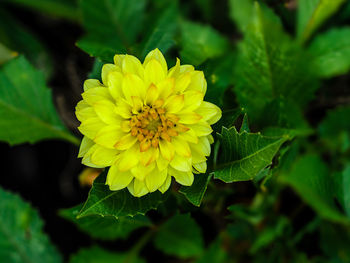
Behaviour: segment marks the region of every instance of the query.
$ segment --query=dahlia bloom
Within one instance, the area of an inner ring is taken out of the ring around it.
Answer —
[[[81,101],[76,105],[76,115],[81,124],[78,129],[84,136],[80,146],[79,157],[83,158],[82,163],[88,166],[98,168],[109,167],[106,183],[112,191],[127,188],[132,195],[139,197],[151,192],[158,190],[163,193],[169,188],[172,176],[181,185],[190,186],[194,179],[194,173],[205,173],[207,168],[206,162],[211,150],[210,145],[213,141],[211,125],[218,121],[221,116],[221,110],[213,104],[203,100],[207,88],[207,84],[202,71],[196,71],[192,65],[181,65],[178,59],[176,65],[169,70],[165,59],[159,50],[155,49],[148,54],[142,64],[136,57],[129,55],[115,55],[113,64],[105,64],[102,69],[102,84],[99,80],[89,79],[84,82],[84,90]]]

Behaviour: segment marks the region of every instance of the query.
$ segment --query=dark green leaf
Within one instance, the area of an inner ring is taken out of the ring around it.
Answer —
[[[245,132],[249,133],[250,131],[249,126],[248,115],[245,113],[243,117],[242,123],[240,129],[239,133]]]
[[[201,64],[208,59],[218,57],[221,55],[225,54],[228,49],[228,41],[218,32],[214,29],[208,25],[204,25],[188,21],[181,21],[181,48],[180,55],[182,59],[185,63],[189,63],[196,66]]]
[[[209,176],[206,172],[206,174],[199,174],[195,175],[193,184],[191,186],[185,187],[187,186],[182,186],[179,191],[180,193],[184,194],[187,199],[194,205],[199,207],[206,191],[209,183],[213,175],[209,174]]]
[[[203,241],[201,232],[199,227],[189,214],[184,214],[182,215],[178,214],[169,219],[167,222],[162,225],[157,233],[154,241],[157,248],[167,254],[176,256],[181,258],[185,258],[197,256],[201,255],[203,251]]]
[[[307,155],[302,157],[295,163],[290,172],[279,177],[280,181],[291,186],[321,217],[332,221],[346,223],[350,223],[350,220],[345,217],[337,207],[334,201],[335,194],[334,191],[334,180],[324,162],[316,155]]]
[[[238,133],[235,127],[228,129],[223,127],[222,132],[219,136],[222,148],[222,152],[219,158],[217,167],[215,168],[214,177],[228,183],[230,182],[251,180],[264,168],[271,164],[273,158],[282,144],[288,139],[285,137],[268,137],[264,136],[259,133],[246,133],[248,132]]]
[[[175,44],[175,34],[178,28],[178,8],[176,4],[173,4],[167,8],[161,15],[156,23],[152,28],[153,29],[149,35],[146,39],[143,45],[141,57],[144,58],[147,54],[147,53],[156,48],[159,48],[163,54]]]
[[[347,73],[350,69],[350,27],[345,28],[333,29],[323,34],[317,36],[315,40],[311,44],[309,48],[310,53],[314,56],[314,66],[317,68],[316,73],[321,77],[326,77],[326,78]]]
[[[138,214],[143,214],[152,209],[156,209],[161,202],[166,198],[166,194],[164,195],[159,192],[155,192],[138,198],[133,196],[125,189],[117,191],[110,191],[108,185],[105,184],[107,172],[106,170],[95,179],[91,190],[90,190],[88,198],[83,207],[77,216],[78,219],[90,215],[113,216],[117,218],[124,216],[134,216]]]
[[[91,55],[99,57],[104,60],[110,61],[115,53],[124,53],[134,45],[142,28],[144,18],[145,0],[105,0],[101,2],[100,0],[81,0],[81,7],[83,19],[83,25],[88,35],[77,43],[78,46]]]
[[[105,240],[111,240],[119,238],[123,239],[127,238],[130,233],[136,229],[147,226],[151,226],[151,223],[147,217],[141,215],[137,215],[133,217],[120,217],[117,219],[112,216],[106,216],[94,215],[76,219],[79,212],[82,208],[83,204],[74,207],[69,209],[65,209],[60,211],[60,215],[66,219],[76,224],[79,229],[94,238]]]
[[[350,190],[349,192],[350,186],[350,163],[347,163],[347,164],[343,172],[334,174],[335,186],[335,192],[337,199],[347,215],[350,219]]]
[[[307,41],[317,28],[336,12],[339,8],[346,0],[303,0],[298,2],[298,7],[297,30],[297,34],[299,39],[303,42]]]
[[[5,141],[12,145],[27,142],[33,143],[45,139],[65,139],[78,145],[78,140],[66,130],[59,118],[52,102],[51,92],[46,86],[44,78],[40,71],[35,70],[23,57],[19,57],[10,61],[0,69],[0,114],[2,117],[0,123],[0,140]]]
[[[218,239],[213,242],[206,250],[199,259],[199,260],[196,261],[196,263],[224,263],[229,262],[228,259],[227,253],[226,252],[223,248],[222,246],[222,242],[219,237]]]
[[[144,263],[146,262],[142,259],[133,257],[125,253],[119,253],[111,252],[107,250],[94,246],[94,247],[87,249],[82,249],[76,254],[71,257],[69,262],[72,263],[127,263]]]
[[[235,86],[233,90],[241,107],[245,108],[251,120],[255,121],[260,118],[266,120],[265,116],[260,116],[267,105],[273,101],[280,98],[287,98],[297,105],[304,106],[313,96],[314,92],[318,87],[318,81],[313,72],[309,62],[309,56],[284,32],[281,24],[276,16],[271,11],[266,8],[261,8],[256,1],[251,22],[248,26],[244,34],[244,40],[239,44],[238,57],[235,68],[234,81]]]
[[[58,263],[63,261],[57,251],[50,242],[47,236],[43,232],[43,223],[37,211],[31,207],[28,203],[24,202],[19,196],[6,191],[0,188],[0,241],[0,262],[9,263]]]

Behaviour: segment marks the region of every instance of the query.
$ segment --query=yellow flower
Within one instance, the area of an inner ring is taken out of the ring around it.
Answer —
[[[211,125],[218,121],[221,116],[221,110],[213,104],[203,101],[207,86],[203,72],[197,71],[190,65],[181,65],[178,59],[176,65],[168,70],[166,61],[159,50],[155,49],[148,54],[143,64],[135,57],[130,55],[115,55],[113,64],[105,64],[102,69],[102,83],[94,79],[89,79],[84,82],[83,100],[76,105],[76,115],[81,123],[79,130],[84,135],[79,152],[79,157],[83,157],[82,163],[88,166],[97,168],[110,167],[108,173],[106,182],[111,190],[119,190],[127,187],[132,195],[139,197],[151,192],[158,190],[164,193],[170,186],[172,176],[179,183],[186,186],[192,185],[194,177],[193,173],[205,173],[207,168],[206,162],[211,150],[210,145],[213,141]]]

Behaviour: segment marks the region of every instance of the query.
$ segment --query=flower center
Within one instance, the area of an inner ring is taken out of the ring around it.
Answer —
[[[151,146],[157,148],[159,144],[159,140],[162,139],[166,140],[170,142],[172,137],[177,136],[179,130],[177,129],[178,123],[178,117],[172,114],[167,114],[164,108],[161,107],[144,105],[138,114],[133,115],[130,120],[131,135],[136,137],[140,143],[140,151],[143,152],[148,150]]]

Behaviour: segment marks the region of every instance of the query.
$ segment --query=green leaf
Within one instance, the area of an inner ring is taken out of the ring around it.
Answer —
[[[41,70],[45,75],[46,79],[51,75],[53,68],[52,61],[45,47],[31,32],[26,29],[25,25],[21,24],[20,22],[10,15],[8,11],[0,8],[0,17],[3,19],[0,19],[0,42],[8,48],[12,50],[20,53],[25,55],[28,60],[37,68]]]
[[[194,181],[192,185],[187,187],[188,186],[181,186],[179,192],[185,195],[186,198],[194,205],[199,207],[206,191],[209,183],[213,175],[209,174],[209,176],[206,172],[206,174],[198,174],[194,176]]]
[[[85,217],[78,219],[76,218],[79,212],[82,208],[83,204],[79,205],[69,209],[65,209],[60,211],[60,215],[66,219],[72,222],[82,231],[90,235],[91,237],[104,240],[111,240],[119,238],[124,239],[128,237],[130,233],[139,228],[144,227],[151,226],[150,220],[146,217],[141,215],[137,215],[133,217],[120,217],[117,219],[112,216],[106,216],[102,217],[99,215],[94,215]]]
[[[164,55],[170,48],[174,46],[175,42],[175,35],[178,28],[178,17],[179,13],[178,8],[176,4],[172,4],[171,6],[167,7],[165,11],[161,15],[158,19],[154,26],[152,26],[152,30],[150,34],[146,37],[143,45],[142,46],[142,50],[141,57],[143,58],[152,50],[156,48],[160,49]]]
[[[57,251],[51,243],[48,237],[43,232],[43,223],[37,211],[31,207],[28,203],[24,202],[19,196],[6,191],[0,188],[0,241],[0,262],[13,263],[49,263],[58,263],[63,261]]]
[[[200,258],[200,259],[197,260],[196,263],[224,263],[229,262],[228,259],[228,257],[226,252],[223,248],[222,246],[222,242],[219,237],[218,239],[213,242],[210,245],[205,251]]]
[[[324,141],[329,148],[337,150],[338,149],[344,152],[350,148],[350,106],[341,106],[337,108],[327,112],[327,114],[318,127],[318,131],[322,140]]]
[[[171,218],[160,227],[156,235],[154,240],[156,248],[167,254],[176,256],[180,258],[184,258],[195,257],[201,255],[203,251],[203,240],[201,232],[199,227],[189,214],[177,214]]]
[[[214,177],[228,183],[232,182],[252,180],[261,170],[271,164],[273,158],[276,154],[280,147],[287,139],[287,137],[270,137],[264,136],[259,133],[248,133],[246,132],[238,133],[235,127],[228,129],[223,126],[221,134],[218,134],[222,148],[221,156],[219,155],[218,163],[214,173]]]
[[[12,51],[2,44],[0,42],[0,65],[1,65],[10,60],[18,55],[17,52]]]
[[[160,192],[156,192],[140,197],[135,197],[130,194],[127,189],[116,191],[110,191],[108,185],[105,184],[106,181],[107,171],[103,171],[94,181],[87,200],[81,210],[77,215],[77,219],[90,215],[113,216],[117,218],[124,216],[134,216],[138,214],[143,214],[152,209],[156,209],[160,203],[162,203],[166,198],[166,194],[161,194]]]
[[[113,55],[117,53],[124,53],[134,45],[142,28],[144,18],[145,0],[105,0],[101,2],[100,0],[82,0],[80,4],[83,20],[83,25],[88,34],[76,44],[90,55],[96,56],[104,60],[109,61],[113,59]]]
[[[228,41],[218,32],[209,25],[204,25],[188,21],[181,21],[181,46],[180,57],[182,58],[183,62],[192,64],[196,66],[201,64],[208,59],[218,57],[226,53],[228,49]]]
[[[350,191],[349,193],[350,185],[350,163],[347,163],[347,164],[343,172],[334,174],[335,186],[335,191],[337,199],[344,210],[347,216],[350,218]]]
[[[129,256],[127,253],[114,253],[96,246],[93,246],[95,247],[81,249],[79,252],[71,257],[69,262],[72,263],[127,263],[125,262],[132,263],[144,263],[146,262],[142,259]]]
[[[322,217],[335,222],[350,223],[349,219],[339,211],[334,201],[335,194],[334,187],[334,180],[324,162],[316,155],[305,155],[295,162],[290,172],[279,177],[279,181],[290,186],[300,195],[303,200],[307,203]]]
[[[328,18],[334,14],[345,1],[346,0],[303,0],[298,2],[297,28],[297,33],[298,37],[301,42],[306,42],[318,27],[324,23]]]
[[[251,0],[230,0],[229,3],[229,12],[230,18],[234,21],[236,25],[240,30],[242,32],[244,32],[246,28],[250,23],[254,12],[254,8],[253,1]]]
[[[241,107],[245,108],[250,118],[253,122],[260,118],[266,120],[265,116],[261,116],[263,111],[268,104],[277,99],[283,98],[287,98],[297,105],[303,106],[313,98],[314,92],[318,87],[318,81],[313,72],[309,62],[309,55],[284,32],[281,24],[275,14],[265,7],[262,9],[256,1],[254,6],[254,10],[251,22],[248,26],[244,34],[244,39],[239,45],[237,62],[235,67],[234,80],[234,90]]]
[[[332,29],[323,34],[317,36],[314,41],[310,44],[309,51],[314,57],[313,61],[314,65],[317,69],[316,71],[320,77],[327,78],[347,73],[350,69],[350,27],[346,27],[342,28],[338,28]]]
[[[59,118],[52,102],[51,92],[46,86],[44,78],[40,71],[35,70],[23,57],[19,57],[10,61],[0,69],[0,114],[2,118],[0,122],[0,140],[8,142],[11,145],[28,142],[33,143],[45,139],[63,139],[78,144],[78,140],[66,130]]]
[[[25,0],[5,0],[2,2],[10,2],[8,3],[19,5],[36,10],[44,14],[73,21],[74,22],[79,22],[79,17],[77,5],[75,0],[33,0],[29,1]]]
[[[245,113],[244,113],[242,122],[239,133],[245,132],[249,133],[250,131],[249,126],[248,115]]]

